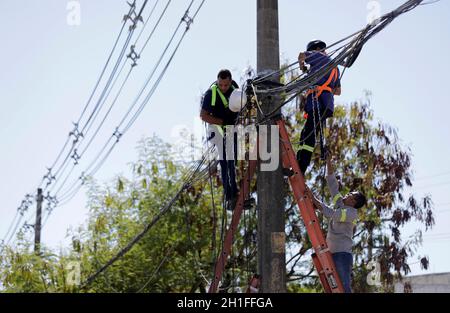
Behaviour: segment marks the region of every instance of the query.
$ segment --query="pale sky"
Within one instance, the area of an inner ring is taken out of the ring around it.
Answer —
[[[4,235],[24,194],[32,191],[55,158],[90,94],[121,25],[121,19],[128,9],[125,0],[80,0],[81,18],[79,26],[70,26],[67,22],[69,1],[60,0],[22,1],[1,1],[0,10],[4,13],[0,30],[3,46],[0,52],[1,83],[0,88],[1,123],[0,134],[2,149],[0,156],[0,170],[3,178],[0,182],[0,239]],[[353,67],[347,71],[342,82],[343,94],[336,102],[347,103],[362,98],[367,88],[373,92],[372,108],[377,118],[397,128],[402,142],[412,150],[415,179],[413,192],[419,197],[430,193],[435,204],[436,227],[425,234],[423,247],[417,253],[430,256],[431,266],[430,271],[422,272],[417,264],[411,264],[413,274],[450,272],[450,167],[448,163],[450,126],[448,122],[450,103],[447,93],[450,43],[450,1],[442,1],[432,5],[422,6],[400,17],[368,43]],[[96,177],[100,181],[107,181],[116,175],[129,173],[129,162],[137,160],[136,145],[140,138],[154,134],[173,142],[172,131],[181,125],[192,126],[198,114],[199,95],[206,90],[221,68],[230,68],[237,79],[248,65],[256,66],[256,0],[206,1],[160,86],[134,126],[123,138]],[[280,52],[283,59],[294,60],[309,40],[319,38],[331,43],[360,29],[366,24],[369,12],[367,0],[279,0],[280,29]],[[164,45],[178,23],[189,0],[176,0],[170,5],[165,18],[143,55],[109,120],[93,145],[96,149],[111,135],[120,117],[134,98]],[[85,195],[83,189],[69,204],[55,209],[42,233],[42,243],[52,247],[67,244],[66,229],[82,224],[86,220]],[[400,0],[378,1],[382,13],[388,12],[405,1]],[[417,225],[409,225],[404,234],[411,234]],[[151,0],[143,16],[146,17],[155,0]],[[160,0],[156,12],[160,12],[166,1]],[[97,150],[86,156],[86,163],[93,157]]]

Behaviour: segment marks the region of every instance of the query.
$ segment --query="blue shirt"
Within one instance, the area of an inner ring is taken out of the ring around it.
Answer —
[[[309,74],[313,74],[328,64],[331,60],[329,56],[322,52],[316,51],[309,51],[305,53],[305,63],[309,64],[310,66]],[[320,96],[318,100],[320,113],[322,113],[327,108],[333,112],[334,110],[334,96],[332,93],[325,91]],[[312,94],[308,96],[305,107],[305,112],[312,112],[313,108],[313,96]],[[338,71],[338,79],[330,83],[329,86],[333,89],[341,86],[339,68]],[[323,85],[328,79],[331,73],[331,71],[328,73],[315,84],[319,85]]]

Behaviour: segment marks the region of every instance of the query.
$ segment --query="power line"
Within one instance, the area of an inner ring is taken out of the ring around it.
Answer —
[[[80,132],[78,128],[80,124],[82,119],[87,111],[88,108],[101,82],[119,42],[128,20],[127,17],[131,16],[132,12],[134,12],[136,5],[136,0],[134,0],[130,7],[128,14],[124,17],[121,29],[116,39],[109,55],[106,62],[96,83],[89,97],[87,102],[84,107],[76,123],[74,123],[74,129],[69,133],[68,138],[57,158],[49,169],[49,174],[54,177],[56,175],[51,175],[52,171],[55,167],[58,161],[62,155],[69,142],[71,137],[74,136],[75,138],[73,142],[72,147],[62,164],[66,163],[70,155],[73,150],[73,146],[78,142],[80,136],[83,136],[82,132]],[[49,183],[53,182],[52,181],[52,177],[49,177]],[[60,168],[63,166],[61,164]]]
[[[113,257],[94,273],[95,274],[90,275],[82,285],[81,289],[85,289],[89,285],[102,273],[127,253],[137,243],[148,233],[165,214],[167,214],[183,192],[192,185],[192,181],[193,179],[207,160],[206,153],[199,162],[198,161],[196,166],[194,170],[190,172],[185,175],[186,178],[183,182],[180,188],[176,193],[166,204],[153,218],[144,228],[141,232],[136,235],[125,247],[119,250],[114,257]]]
[[[88,143],[82,151],[79,156],[80,159],[85,153],[97,135],[117,101],[136,64],[137,63],[133,63],[121,86],[103,119]],[[172,0],[169,0],[165,6],[157,21],[152,30],[146,41],[146,45],[152,37],[155,31],[159,25],[169,6]],[[96,161],[106,149],[112,138],[109,138],[108,142],[100,152],[98,157],[91,164],[85,172],[87,172],[89,168],[94,165]],[[77,179],[63,194],[71,194],[76,185],[78,181]],[[156,3],[145,24],[143,29],[139,35],[142,35],[143,31],[156,7]],[[140,53],[134,56],[137,60],[140,56],[144,49],[141,49]],[[124,62],[120,72],[122,71],[124,67],[126,62]],[[84,172],[83,172],[80,178],[83,178]],[[58,194],[61,189],[60,189],[55,193]],[[128,57],[132,56],[130,54]],[[135,43],[137,43],[137,39]],[[134,58],[134,62],[136,61]],[[79,190],[79,188],[76,189]]]
[[[126,64],[126,59],[124,59],[125,51],[129,44],[135,28],[136,28],[136,24],[139,20],[147,2],[145,1],[139,13],[134,19],[134,24],[130,28],[130,32],[120,54],[115,66],[93,112],[91,114],[87,122],[81,132],[84,139],[104,105],[110,94],[117,82]],[[73,155],[77,156],[73,159],[76,161],[72,164],[72,168],[66,176],[54,195],[58,194],[65,185],[72,173],[79,160],[85,153],[97,135],[107,118],[123,89],[130,76],[131,73],[136,64],[134,59],[133,62],[134,61],[113,102],[110,106],[106,114],[92,136],[89,141],[80,154],[79,155],[76,148]],[[139,38],[143,32],[155,9],[157,3],[156,2],[144,26],[139,35]],[[123,63],[117,75],[116,75],[119,64],[123,60]],[[126,57],[133,59],[133,55],[131,53]],[[51,187],[50,193],[56,185],[56,183]],[[66,165],[62,172],[64,172],[67,167],[67,162]],[[139,55],[134,57],[139,58]],[[114,77],[114,80],[112,84],[111,83]],[[80,144],[82,140],[77,143]],[[88,122],[92,121],[92,123]],[[133,52],[133,45],[132,50]]]
[[[176,246],[175,244],[171,246],[164,257],[161,261],[159,265],[157,267],[153,272],[149,279],[146,282],[136,293],[140,293],[147,287],[163,265],[166,261]]]
[[[259,78],[252,83],[258,86],[264,86],[257,91],[263,94],[279,95],[283,94],[287,96],[294,94],[288,100],[282,103],[270,112],[265,114],[265,116],[259,123],[263,123],[270,119],[274,115],[285,105],[291,101],[301,93],[309,89],[313,86],[333,69],[339,65],[346,67],[352,66],[354,62],[359,55],[365,43],[391,23],[394,19],[403,14],[412,10],[421,4],[424,0],[409,0],[394,10],[384,15],[375,22],[367,25],[364,29],[347,37],[355,39],[336,50],[343,49],[340,53],[329,62],[318,70],[298,80],[279,87],[267,89],[264,84],[267,79],[275,76],[286,70],[286,68],[276,71],[264,76],[264,78]],[[296,62],[287,66],[290,67],[298,63]]]
[[[94,135],[91,139],[88,144],[81,153],[81,157],[85,153],[88,147],[89,147],[99,130],[101,128],[116,102],[122,91],[134,67],[133,65],[132,65],[119,90],[114,100],[108,110],[102,121],[96,131]],[[146,43],[148,43],[162,19],[165,14],[168,7],[171,2],[171,0],[169,0],[166,5],[158,20],[149,36],[148,37]],[[138,59],[142,53],[144,49],[141,49],[140,53],[138,55]]]
[[[144,24],[144,25],[135,41],[134,46],[136,45],[144,31],[155,10],[157,5],[158,5],[159,1],[160,0],[156,0],[154,5],[151,10],[148,17],[147,18]]]
[[[136,236],[127,246],[119,251],[115,256],[96,272],[87,279],[83,285],[83,289],[87,287],[96,277],[110,266],[120,258],[127,252],[131,249],[133,245],[137,243],[145,234],[156,222],[153,221],[145,227],[143,231]],[[168,63],[158,79],[152,89],[148,94],[141,106],[127,125],[124,130],[126,131],[132,124],[137,116],[142,112],[141,108],[145,107],[148,98],[152,95],[154,90],[157,86],[173,56],[173,54]],[[161,211],[161,213],[167,212],[184,189],[183,186],[171,201]],[[370,37],[377,33],[381,29],[372,31],[369,36],[365,37],[363,42],[367,41]],[[416,5],[423,1],[410,1],[407,3]],[[395,16],[385,20],[385,25],[391,22]],[[403,10],[398,15],[406,11],[411,8],[402,6]],[[190,23],[187,23],[186,32],[189,28]],[[159,213],[155,218],[159,219],[161,216]],[[175,53],[179,45],[178,45],[174,53]],[[368,33],[370,29],[365,32]],[[393,12],[390,14],[394,15]],[[184,37],[183,33],[182,40]]]
[[[93,110],[89,116],[85,124],[79,132],[78,128],[81,118],[76,124],[76,131],[73,132],[76,137],[69,152],[66,156],[64,163],[64,169],[62,164],[54,175],[58,178],[60,170],[63,168],[63,172],[65,171],[69,157],[74,159],[73,166],[77,165],[79,160],[81,157],[78,153],[75,147],[81,143],[86,136],[89,129],[103,106],[112,89],[110,88],[111,84],[115,77],[117,73],[117,70],[123,58],[139,21],[142,21],[142,13],[149,0],[145,0],[138,14],[135,13],[136,6],[134,1],[130,6],[131,6],[129,14],[125,15],[124,20],[124,25],[129,20],[133,21],[131,26],[130,24],[128,35],[117,60],[102,92]],[[55,181],[52,188],[58,183]],[[68,179],[64,179],[65,182]]]
[[[87,102],[84,107],[77,122],[76,121],[75,126],[79,125],[90,104],[95,93],[104,75],[114,53],[117,47],[119,41],[125,28],[127,21],[128,20],[124,19],[121,28],[117,37],[114,43],[110,53],[97,81],[89,97]],[[54,168],[70,140],[71,134],[70,132],[68,138],[53,164],[50,168]],[[130,15],[134,9],[135,5],[135,1],[130,5],[130,9],[127,15]]]
[[[121,138],[132,126],[148,103],[151,97],[159,85],[181,44],[190,28],[190,26],[206,0],[202,1],[193,16],[194,17],[189,17],[189,11],[195,1],[192,0],[180,21],[159,59],[143,86],[125,115],[122,119],[114,132],[97,155],[84,172],[85,173],[89,173],[88,176],[92,176],[99,170]],[[185,30],[171,54],[163,69],[161,71],[157,79],[141,104],[128,122],[122,130],[120,130],[121,126],[123,125],[143,94],[154,75],[175,38],[183,22],[187,24]],[[97,162],[105,151],[107,152],[96,166],[91,171],[91,169]],[[74,196],[81,186],[79,184],[75,190]]]
[[[57,172],[59,172],[61,168],[65,167],[66,162],[67,163],[76,143],[78,142],[82,133],[78,130],[79,125],[89,106],[92,100],[94,95],[97,90],[115,51],[125,28],[128,18],[126,17],[130,17],[134,11],[136,6],[136,1],[134,0],[133,3],[129,3],[130,7],[128,13],[123,20],[121,28],[118,35],[108,56],[104,66],[89,98],[82,111],[78,120],[74,125],[74,129],[69,133],[67,138],[62,148],[58,154],[55,160],[50,168],[47,168],[48,172],[43,177],[38,185],[38,188],[43,186],[43,183],[47,180],[47,184],[44,189],[46,192],[47,187],[57,180],[56,174],[53,173],[54,169],[63,155],[67,148],[72,137],[74,137],[72,144],[72,146],[65,159],[61,164]],[[141,13],[145,6],[148,0],[144,0],[146,1],[141,9]],[[23,217],[23,216],[22,213],[19,218],[19,224]],[[15,233],[18,227],[15,227],[13,233]],[[28,206],[26,206],[23,210],[28,210]],[[10,227],[7,234],[9,234]],[[24,199],[22,203],[25,201]]]
[[[91,126],[104,104],[106,100],[106,95],[109,95],[110,88],[113,81],[117,73],[118,68],[124,56],[133,35],[135,29],[132,24],[130,31],[117,60],[102,92],[93,110],[89,116],[85,124],[79,133],[79,137],[76,138],[73,143],[72,146],[63,163],[65,165],[60,174],[60,172],[62,165],[60,167],[54,174],[57,178],[62,175],[67,167],[67,162],[70,158],[74,159],[72,166],[76,166],[81,157],[78,153],[76,146],[80,145],[83,140],[86,136]],[[56,180],[50,190],[51,191],[57,183]],[[144,2],[144,6],[148,2]],[[68,173],[67,177],[71,176]],[[68,180],[66,178],[64,181]]]

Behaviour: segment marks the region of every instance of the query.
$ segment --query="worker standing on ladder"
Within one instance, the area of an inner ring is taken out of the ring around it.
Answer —
[[[338,273],[346,293],[351,293],[351,277],[353,261],[352,251],[354,226],[356,223],[358,214],[357,210],[363,207],[366,203],[366,198],[361,192],[355,191],[342,196],[339,192],[338,182],[336,178],[330,155],[327,158],[327,183],[333,200],[333,204],[332,208],[317,199],[308,187],[307,190],[307,196],[311,198],[316,209],[320,210],[329,221],[327,237],[327,244],[332,256]]]
[[[323,142],[323,130],[326,119],[333,116],[334,108],[334,95],[341,95],[340,73],[337,66],[318,81],[316,86],[308,90],[307,94],[302,96],[302,101],[304,104],[306,123],[302,131],[300,141],[300,148],[297,154],[297,159],[299,163],[300,169],[304,175],[311,161],[311,157],[315,147],[316,141],[316,132],[318,132],[321,146],[321,154],[323,159],[325,156],[325,148]],[[316,40],[310,42],[307,46],[307,51],[299,54],[298,61],[303,72],[308,72],[310,75],[316,72],[326,65],[331,59],[324,50],[327,44],[320,40]],[[310,66],[308,70],[305,64]]]
[[[224,191],[224,195],[226,200],[226,209],[233,210],[236,202],[238,191],[235,174],[235,167],[236,151],[237,145],[235,140],[233,143],[234,156],[227,156],[226,149],[227,136],[226,135],[226,125],[235,125],[239,113],[232,112],[228,106],[230,97],[234,89],[239,88],[238,84],[232,79],[232,73],[228,70],[224,69],[218,73],[217,80],[206,92],[203,98],[200,118],[214,128],[208,132],[211,134],[208,139],[213,141],[216,145],[217,149],[221,155],[219,155],[219,161],[221,168],[221,174]],[[229,134],[229,140],[233,140],[234,134]],[[223,145],[220,147],[217,145]]]

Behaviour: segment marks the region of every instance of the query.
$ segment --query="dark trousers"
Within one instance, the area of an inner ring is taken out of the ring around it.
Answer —
[[[223,140],[223,155],[221,160],[218,161],[221,167],[221,175],[225,198],[227,200],[231,200],[237,195],[238,191],[236,180],[236,176],[235,161],[237,158],[237,137],[235,133],[235,138],[233,147],[234,153],[234,158],[231,160],[227,160],[226,145],[226,136]]]
[[[312,154],[314,150],[316,142],[316,134],[319,135],[320,143],[322,151],[323,153],[324,151],[323,131],[325,126],[325,122],[327,118],[332,116],[333,112],[328,109],[319,110],[316,106],[313,111],[307,112],[307,120],[305,125],[301,133],[300,142],[300,148],[297,154],[297,159],[299,163],[300,169],[302,172],[304,174],[311,161]]]
[[[224,191],[225,196],[226,200],[230,200],[237,195],[238,190],[237,187],[235,175],[235,165],[234,160],[221,160],[219,161],[221,168],[221,174]]]
[[[353,262],[353,257],[351,253],[345,252],[339,252],[332,254],[332,255],[334,263],[335,263],[336,269],[343,285],[345,293],[350,293],[352,292],[351,287],[351,277]]]

